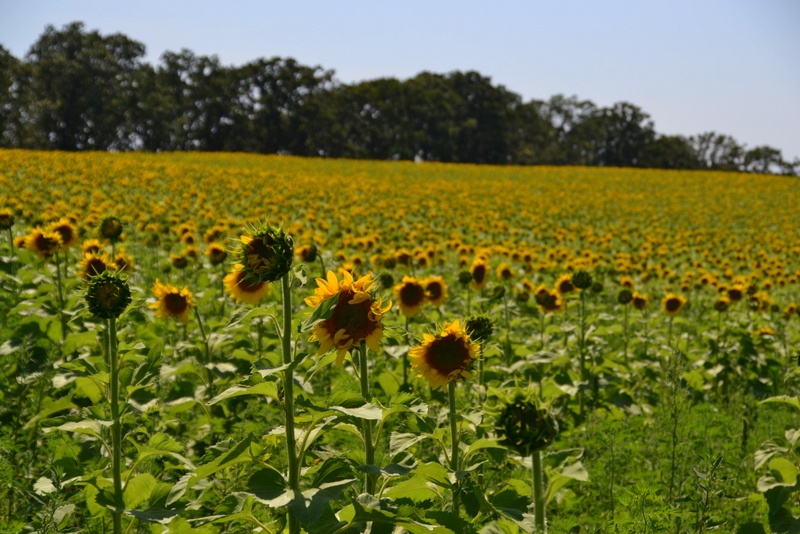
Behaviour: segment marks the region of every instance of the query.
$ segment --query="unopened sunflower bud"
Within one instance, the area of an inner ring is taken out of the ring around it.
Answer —
[[[481,342],[489,339],[493,331],[493,324],[490,318],[485,315],[479,315],[468,318],[465,323],[465,328],[471,339],[475,341]]]
[[[591,287],[593,282],[591,274],[584,270],[580,270],[573,274],[571,278],[574,286],[579,289],[583,290],[587,289]]]
[[[463,286],[465,286],[469,284],[472,280],[472,273],[468,270],[461,270],[463,271],[459,272],[458,279],[459,283]]]
[[[535,451],[543,449],[552,443],[558,435],[558,425],[555,419],[548,410],[537,407],[534,403],[518,399],[505,407],[498,421],[497,430],[502,437],[501,443],[516,450],[520,455],[528,456]]]
[[[633,295],[632,291],[626,288],[627,289],[623,289],[618,293],[617,300],[620,304],[625,305],[629,304],[633,299]]]
[[[131,302],[131,293],[128,283],[117,274],[107,270],[89,279],[87,291],[85,297],[90,311],[94,316],[105,319],[118,318]]]
[[[281,229],[276,229],[268,225],[264,225],[252,229],[249,235],[240,237],[243,245],[237,262],[243,265],[248,278],[253,281],[266,282],[273,282],[278,280],[288,273],[291,267],[293,256],[293,239]]]
[[[110,216],[103,219],[99,226],[98,231],[100,237],[114,243],[119,241],[123,232],[123,226],[121,222],[117,217]]]

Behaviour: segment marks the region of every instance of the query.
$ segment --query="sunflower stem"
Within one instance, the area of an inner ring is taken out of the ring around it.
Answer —
[[[13,236],[12,228],[10,226],[7,230],[7,234],[10,252],[10,255],[13,259],[15,251]],[[11,265],[11,274],[14,275],[16,274],[16,263],[12,258]]]
[[[365,342],[362,342],[359,351],[360,383],[362,396],[366,402],[370,402],[371,398],[368,373],[367,356],[368,349]],[[375,465],[375,453],[372,435],[372,421],[363,418],[362,422],[364,446],[365,446],[365,465],[370,466]],[[368,472],[365,476],[365,483],[366,493],[370,494],[374,494],[377,480],[377,476]]]
[[[58,313],[61,330],[61,335],[62,343],[65,341],[67,333],[67,326],[64,311],[64,301],[62,279],[60,267],[60,257],[58,251],[55,254],[55,262],[56,280],[58,303]]]
[[[505,364],[509,365],[511,362],[510,323],[509,317],[508,296],[507,291],[504,291],[503,294],[504,316],[505,326],[505,335],[504,356]]]
[[[546,534],[547,530],[545,514],[545,500],[541,450],[537,450],[532,453],[532,478],[534,501],[534,507],[536,532],[540,534]]]
[[[291,286],[288,272],[281,278],[282,290],[283,317],[284,321],[282,339],[283,363],[288,366],[284,373],[284,401],[288,472],[288,480],[289,488],[294,492],[295,496],[299,494],[299,461],[295,437],[293,385],[294,384],[291,347],[292,317],[291,294]],[[289,510],[288,515],[289,534],[300,534],[300,526],[298,518]],[[259,322],[259,344],[260,342],[260,326]]]
[[[403,378],[401,391],[407,391],[408,387],[408,352],[410,349],[410,320],[408,316],[406,316],[405,321],[405,343],[408,348],[402,357],[402,376]]]
[[[458,480],[458,471],[459,438],[457,420],[456,393],[456,381],[452,380],[448,383],[449,413],[451,436],[451,444],[450,467],[456,477],[456,481],[453,487],[453,512],[458,518],[460,505],[460,483]]]
[[[672,338],[673,326],[674,316],[670,315],[669,319],[668,330],[668,340],[667,344],[671,349],[672,345]]]
[[[200,330],[204,345],[204,361],[203,363],[206,370],[207,384],[207,395],[210,400],[214,395],[213,386],[214,385],[213,374],[211,368],[211,363],[209,341],[205,331],[201,317],[196,306],[193,307],[195,317],[197,321]]]
[[[111,428],[112,440],[111,444],[112,468],[112,477],[114,496],[114,509],[112,513],[114,534],[120,534],[122,530],[122,509],[124,508],[122,488],[121,467],[121,444],[122,440],[119,401],[119,375],[117,349],[116,318],[112,317],[108,321],[107,325],[106,348],[109,361],[109,398],[112,423]]]
[[[627,363],[628,357],[629,333],[629,317],[628,319],[629,311],[629,307],[627,303],[623,307],[623,321],[624,343],[624,357],[625,363]]]
[[[585,341],[585,291],[581,290],[580,295],[579,318],[579,325],[580,329],[579,334],[580,366],[581,377],[584,381],[586,378],[586,367],[585,362],[586,358]]]

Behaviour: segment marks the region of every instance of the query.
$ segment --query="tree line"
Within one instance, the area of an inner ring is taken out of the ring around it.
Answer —
[[[383,78],[352,84],[338,83],[332,70],[303,65],[291,58],[257,59],[240,66],[223,66],[216,56],[197,55],[189,50],[163,53],[157,66],[144,61],[146,46],[122,34],[102,35],[75,21],[59,30],[49,25],[22,60],[0,45],[0,146],[11,148],[74,150],[159,151],[238,151],[331,157],[416,160],[466,163],[575,165],[727,170],[798,175],[800,160],[785,161],[780,150],[765,145],[747,148],[728,135],[710,132],[688,137],[658,134],[648,114],[635,105],[624,101],[605,108],[573,96],[556,95],[546,100],[527,100],[477,72],[421,73],[407,80]]]

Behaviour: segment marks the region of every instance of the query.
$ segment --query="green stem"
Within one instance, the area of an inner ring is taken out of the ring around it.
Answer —
[[[368,350],[365,342],[362,341],[359,351],[360,383],[362,396],[367,402],[371,402],[371,395],[369,387],[369,383],[367,359],[367,354]],[[365,465],[370,466],[375,465],[375,453],[372,435],[372,421],[363,418],[362,422],[364,446],[365,446]],[[365,483],[366,493],[370,494],[374,494],[377,480],[377,476],[369,473],[365,477]]]
[[[408,391],[408,369],[409,365],[408,360],[408,352],[410,349],[410,319],[406,315],[405,322],[405,343],[407,348],[405,352],[402,357],[402,386],[401,391]]]
[[[545,501],[541,451],[537,450],[532,453],[533,490],[534,498],[534,505],[536,532],[540,534],[546,534],[547,530],[545,514]]]
[[[295,437],[293,388],[294,384],[291,347],[292,323],[291,288],[288,273],[283,276],[281,281],[282,285],[283,315],[284,320],[282,338],[283,363],[289,366],[284,372],[284,400],[286,439],[288,466],[288,480],[289,488],[294,491],[295,495],[299,494],[299,461]],[[289,530],[290,534],[300,534],[300,522],[290,510],[288,516]]]
[[[449,415],[451,435],[451,443],[450,468],[457,477],[459,463],[458,459],[459,449],[459,437],[457,423],[456,390],[456,381],[451,380],[448,384],[449,407],[450,411]],[[456,516],[459,517],[460,499],[460,484],[457,478],[453,490],[453,510]]]
[[[206,369],[207,387],[207,395],[210,400],[214,395],[214,380],[211,368],[211,363],[209,342],[203,324],[200,314],[196,306],[193,308],[195,317],[197,321],[200,330],[204,345],[204,354],[205,358],[203,364]]]
[[[545,324],[545,313],[542,308],[539,312],[539,321],[540,343],[540,350],[544,350],[545,338],[545,334],[544,330]]]
[[[505,330],[505,339],[504,354],[505,364],[508,365],[511,363],[510,325],[509,315],[508,300],[508,291],[506,286],[503,296],[504,312]]]
[[[579,348],[580,352],[580,370],[582,379],[585,380],[587,375],[586,371],[585,362],[586,357],[585,342],[585,291],[581,290],[580,295],[579,320],[580,326]]]
[[[628,352],[629,337],[628,328],[629,330],[628,321],[628,317],[629,307],[626,303],[624,306],[623,304],[624,314],[624,355],[625,361],[627,364]]]
[[[668,341],[667,345],[672,348],[671,342],[672,338],[673,326],[674,316],[671,315],[669,318],[668,333]]]
[[[112,476],[115,508],[112,512],[114,534],[120,534],[122,530],[122,516],[123,500],[121,470],[121,444],[122,440],[119,401],[119,374],[117,352],[116,318],[108,318],[107,331],[107,353],[109,360],[110,407],[112,422],[111,428],[112,440],[111,446],[112,464]]]
[[[61,329],[61,333],[62,343],[65,339],[67,334],[67,327],[64,312],[64,301],[62,279],[60,267],[60,257],[58,252],[56,252],[55,257],[56,280],[58,301],[58,312]]]

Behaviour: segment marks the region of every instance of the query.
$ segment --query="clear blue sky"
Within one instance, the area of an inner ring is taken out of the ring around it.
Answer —
[[[224,64],[239,65],[259,57],[292,57],[306,65],[318,65],[334,71],[338,80],[346,83],[389,76],[405,79],[425,70],[440,73],[456,70],[475,70],[527,99],[546,99],[555,94],[576,95],[604,107],[623,100],[638,105],[651,116],[659,133],[690,135],[712,130],[732,136],[749,147],[765,144],[781,149],[786,160],[800,157],[800,0],[520,0],[464,1],[442,0],[350,1],[316,0],[248,1],[173,0],[0,0],[0,43],[18,57],[23,57],[49,23],[59,28],[72,21],[83,21],[87,29],[106,34],[120,32],[147,45],[147,59],[155,63],[164,51],[187,48],[200,55],[217,55]]]

